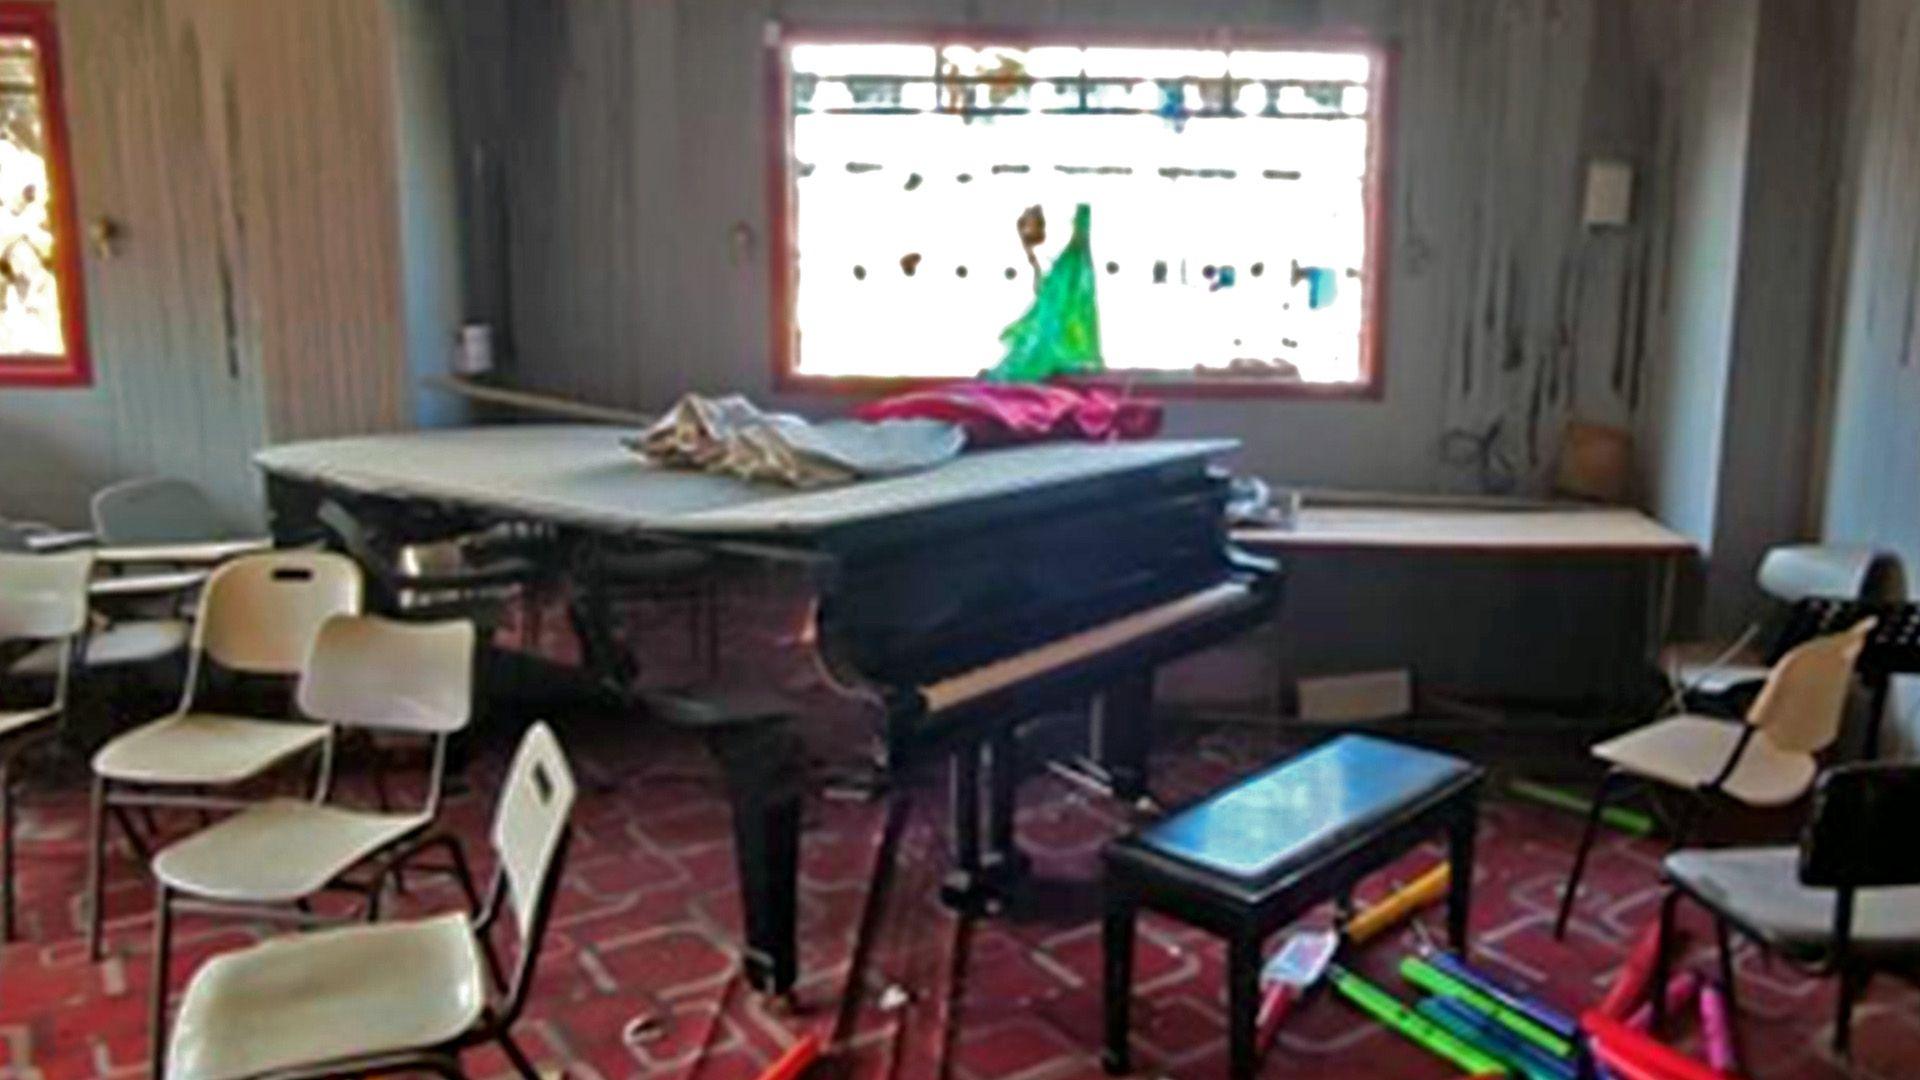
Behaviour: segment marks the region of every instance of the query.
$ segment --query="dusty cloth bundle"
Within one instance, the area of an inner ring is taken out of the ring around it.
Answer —
[[[815,487],[846,482],[863,477],[889,475],[930,468],[958,455],[966,438],[957,424],[920,420],[873,423],[838,421],[816,424],[790,414],[764,412],[739,394],[716,398],[687,394],[628,446],[651,460],[670,467],[686,468],[799,487]]]

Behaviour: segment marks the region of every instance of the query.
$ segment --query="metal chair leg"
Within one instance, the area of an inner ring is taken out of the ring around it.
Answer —
[[[1728,923],[1725,919],[1716,916],[1715,922],[1720,980],[1730,1014],[1738,1012],[1738,1000],[1734,964],[1733,943]]]
[[[1850,1061],[1850,1031],[1853,1008],[1856,998],[1864,988],[1865,979],[1858,970],[1850,967],[1842,967],[1839,973],[1839,982],[1835,1024],[1832,1040],[1832,1050],[1843,1061]]]
[[[530,1059],[512,1037],[509,1031],[503,1026],[498,1030],[496,1038],[517,1072],[525,1080],[539,1080],[540,1074]]]
[[[14,814],[10,762],[0,761],[0,943],[12,942],[15,938]]]
[[[1556,940],[1563,939],[1580,882],[1583,876],[1592,845],[1595,841],[1603,810],[1622,778],[1617,770],[1609,769],[1603,778],[1592,800],[1580,843],[1560,903],[1553,929],[1553,935]]]
[[[166,1029],[172,911],[171,906],[171,890],[164,884],[156,883],[156,901],[150,1000],[150,1075],[153,1080],[163,1080],[166,1046]]]
[[[106,781],[97,775],[93,781],[90,802],[87,875],[85,904],[87,924],[87,947],[89,961],[97,963],[102,957],[105,831],[106,827]]]
[[[1660,908],[1653,975],[1648,988],[1652,1010],[1651,1033],[1657,1038],[1665,1023],[1667,990],[1670,979],[1672,945],[1678,905],[1682,893],[1676,888],[1669,888]]]

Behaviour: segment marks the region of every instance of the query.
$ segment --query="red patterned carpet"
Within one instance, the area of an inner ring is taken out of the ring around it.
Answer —
[[[803,1030],[837,1034],[836,1076],[1047,1080],[1095,1077],[1099,1008],[1096,850],[1124,821],[1119,808],[1042,776],[1025,785],[1021,832],[1038,870],[1033,886],[1002,917],[971,922],[948,915],[934,897],[942,867],[940,785],[929,775],[896,805],[891,844],[888,805],[817,798],[809,808],[802,908],[805,978],[798,1015],[774,1015],[747,991],[730,956],[737,923],[726,815],[710,765],[690,741],[577,724],[562,729],[589,788],[578,813],[579,834],[531,1008],[519,1031],[535,1057],[576,1077],[749,1078]],[[143,1072],[149,892],[122,852],[111,897],[110,960],[86,964],[78,932],[83,799],[64,789],[29,802],[20,857],[24,937],[0,958],[0,1078],[127,1076]],[[1555,812],[1495,800],[1485,813],[1476,886],[1475,943],[1484,966],[1571,1008],[1596,998],[1655,905],[1653,845],[1610,838],[1597,853],[1580,919],[1565,946],[1546,932],[1578,822]],[[1224,1076],[1221,951],[1207,937],[1163,921],[1142,926],[1136,1057],[1142,1076]],[[1831,989],[1742,955],[1742,1055],[1753,1077],[1842,1076],[1824,1053]],[[1443,1064],[1367,1022],[1342,1002],[1322,995],[1293,1017],[1264,1068],[1267,1076],[1417,1078],[1453,1075]],[[1857,1076],[1920,1076],[1920,997],[1902,984],[1882,981],[1856,1019]],[[1270,753],[1248,734],[1178,736],[1161,754],[1159,785],[1171,797],[1201,792]],[[500,755],[481,753],[448,814],[478,850]],[[186,920],[181,929],[187,963],[250,939],[255,929]],[[1404,932],[1369,946],[1355,966],[1405,998],[1392,966],[1416,941]],[[422,883],[400,907],[415,910],[455,904],[452,888]],[[476,1053],[467,1064],[479,1077],[502,1074],[502,1061]],[[1425,852],[1385,876],[1407,878],[1433,857]],[[879,894],[870,887],[883,854],[892,865]]]

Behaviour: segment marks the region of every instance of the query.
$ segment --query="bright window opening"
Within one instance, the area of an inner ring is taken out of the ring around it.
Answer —
[[[914,380],[973,376],[1000,361],[1002,331],[1033,302],[1038,275],[1068,242],[1077,205],[1089,205],[1104,365],[1116,378],[1364,392],[1378,379],[1377,230],[1384,62],[1379,51],[1356,47],[1246,49],[860,42],[793,34],[778,53],[782,123],[776,314],[783,375],[808,380]],[[1035,205],[1045,217],[1045,239],[1029,249],[1018,222]]]
[[[0,2],[0,383],[60,385],[83,383],[88,379],[80,269],[72,212],[72,189],[60,90],[58,51],[51,4]]]

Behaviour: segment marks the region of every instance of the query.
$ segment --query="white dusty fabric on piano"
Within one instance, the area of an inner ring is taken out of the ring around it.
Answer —
[[[965,445],[965,433],[958,425],[933,420],[837,421],[815,424],[793,414],[765,412],[739,394],[714,398],[689,394],[637,438],[627,441],[629,448],[660,464],[806,488],[843,483],[865,477],[894,475],[932,468],[957,456]]]

